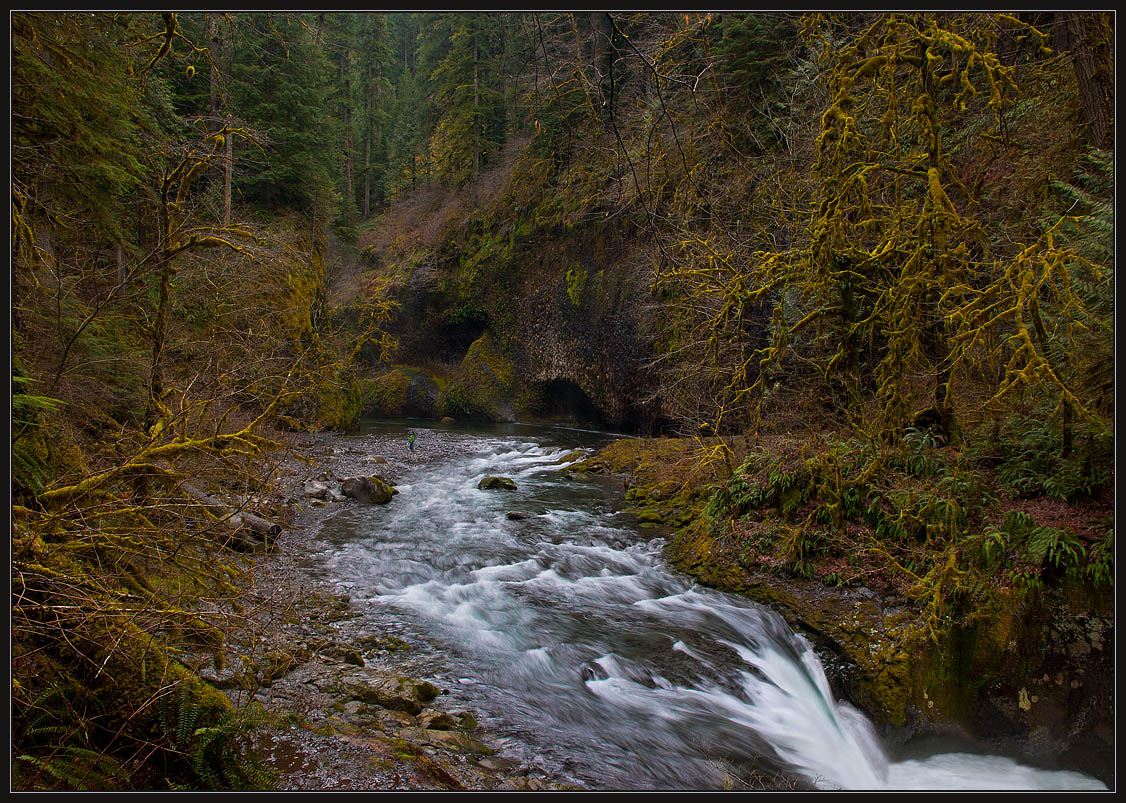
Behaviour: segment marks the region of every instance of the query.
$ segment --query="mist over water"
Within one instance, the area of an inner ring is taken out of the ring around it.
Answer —
[[[441,433],[446,448],[426,460],[427,431],[419,430],[419,461],[398,478],[399,495],[387,506],[348,505],[324,524],[313,553],[314,570],[367,604],[374,632],[389,629],[409,634],[425,653],[417,658],[445,683],[455,701],[474,707],[511,752],[594,789],[721,789],[729,776],[748,777],[753,768],[776,767],[822,789],[1106,789],[1099,781],[1077,773],[1028,768],[1003,757],[954,752],[892,762],[864,713],[833,696],[817,653],[778,614],[741,598],[706,589],[667,568],[659,546],[620,511],[621,487],[603,477],[565,477],[556,462],[576,447],[601,445],[607,436],[573,430],[514,426],[493,431]],[[476,485],[486,475],[511,476],[517,491],[478,490]]]

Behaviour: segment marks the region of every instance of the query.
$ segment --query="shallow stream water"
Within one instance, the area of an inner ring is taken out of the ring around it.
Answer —
[[[411,424],[417,436],[415,458],[396,478],[399,495],[385,507],[350,503],[324,523],[307,557],[309,571],[350,594],[370,619],[373,632],[397,633],[416,646],[410,657],[447,690],[453,702],[473,708],[509,754],[590,789],[718,789],[763,767],[779,769],[821,789],[1105,789],[1098,780],[1074,772],[1026,767],[1008,758],[946,747],[942,752],[890,752],[861,711],[833,696],[818,654],[777,613],[742,598],[704,588],[666,566],[659,541],[622,511],[621,480],[561,474],[559,460],[576,448],[595,449],[612,436],[572,429],[510,425],[475,430]],[[405,437],[404,423],[368,422],[362,434]],[[511,477],[517,490],[478,490],[478,480],[487,475]]]

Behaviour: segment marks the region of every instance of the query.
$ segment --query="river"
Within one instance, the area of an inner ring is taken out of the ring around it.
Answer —
[[[929,751],[920,744],[891,748],[883,743],[864,714],[845,701],[835,699],[816,651],[775,612],[739,597],[704,588],[666,566],[659,540],[620,510],[623,488],[616,478],[562,474],[558,461],[574,449],[594,450],[613,436],[574,429],[517,425],[469,428],[410,423],[417,440],[412,459],[396,478],[399,495],[385,507],[349,504],[325,521],[304,559],[311,574],[345,591],[360,604],[374,631],[397,633],[416,646],[409,658],[446,689],[454,702],[479,711],[481,722],[502,741],[503,750],[589,789],[718,789],[764,776],[756,771],[774,768],[820,789],[921,790],[1106,789],[1099,781],[1075,772],[1027,767],[1005,756],[983,755],[965,746]],[[366,422],[360,435],[403,435],[404,423]],[[478,490],[477,481],[490,474],[513,478],[517,490]]]

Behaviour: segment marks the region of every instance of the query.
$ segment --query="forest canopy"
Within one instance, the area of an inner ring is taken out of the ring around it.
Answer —
[[[433,373],[429,412],[487,419],[559,411],[561,390],[588,419],[640,434],[695,438],[716,481],[707,514],[735,534],[750,511],[786,507],[782,475],[731,444],[774,435],[822,445],[804,465],[807,538],[786,541],[784,566],[817,577],[817,556],[849,552],[841,534],[871,525],[935,639],[1000,586],[1027,591],[1074,580],[1101,593],[1113,583],[1113,525],[1075,531],[1013,516],[1031,498],[1078,506],[1105,501],[1114,481],[1114,17],[1098,12],[400,12],[14,12],[11,13],[11,396],[14,773],[21,788],[121,788],[166,782],[223,789],[262,780],[226,751],[247,723],[197,673],[240,619],[227,604],[241,570],[229,521],[200,498],[250,499],[291,432],[348,428]],[[175,708],[218,729],[189,745]],[[201,476],[213,484],[192,496],[183,483]]]

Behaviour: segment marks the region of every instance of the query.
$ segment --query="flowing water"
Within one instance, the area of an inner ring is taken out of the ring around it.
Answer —
[[[577,447],[593,448],[607,441],[605,434],[514,425],[473,431],[418,429],[416,460],[398,478],[399,495],[386,507],[349,504],[325,523],[310,556],[311,568],[364,603],[374,631],[400,633],[423,650],[411,652],[426,674],[448,689],[452,702],[472,707],[509,753],[592,789],[721,789],[728,777],[748,779],[756,768],[774,767],[822,789],[1104,789],[1100,782],[1079,773],[1028,768],[1004,757],[950,751],[906,760],[891,760],[865,715],[834,697],[817,654],[777,613],[738,597],[703,588],[667,567],[657,541],[621,512],[621,482],[603,477],[566,477],[556,461]],[[517,482],[517,491],[479,490],[476,483],[485,475],[506,475]],[[367,433],[403,433],[372,422]]]

